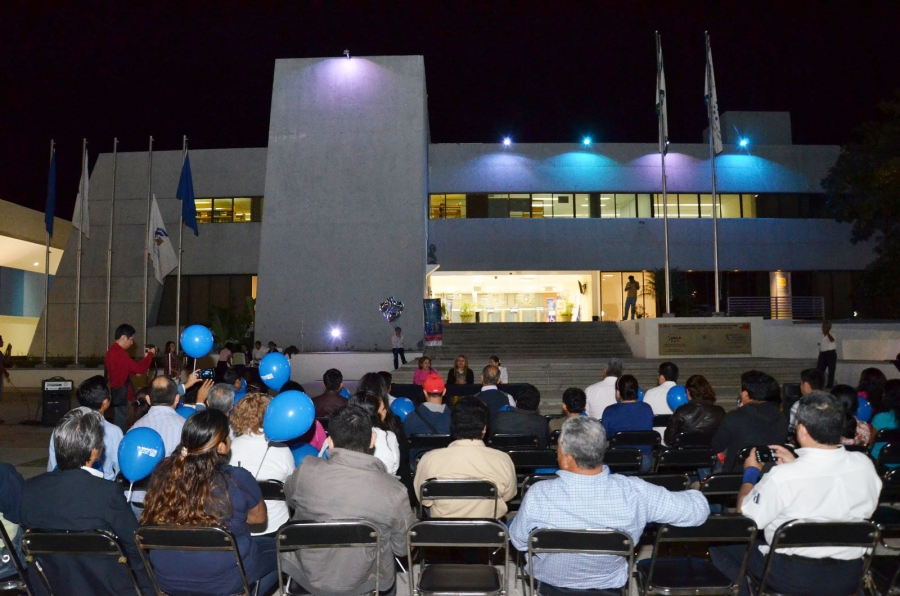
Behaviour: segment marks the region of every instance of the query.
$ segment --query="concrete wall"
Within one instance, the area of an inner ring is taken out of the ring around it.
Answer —
[[[275,66],[266,179],[266,202],[261,234],[256,333],[281,345],[295,344],[304,351],[333,350],[330,328],[337,325],[343,330],[342,345],[364,351],[387,347],[392,326],[382,317],[377,305],[391,295],[406,303],[399,324],[406,327],[409,340],[421,339],[426,252],[426,197],[427,123],[424,62],[422,56],[278,60]]]

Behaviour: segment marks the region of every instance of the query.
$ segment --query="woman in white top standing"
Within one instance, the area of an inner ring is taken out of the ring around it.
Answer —
[[[494,356],[489,357],[489,365],[497,366],[500,372],[500,384],[508,384],[508,377],[507,368],[501,365],[500,361],[498,356],[494,355]]]
[[[374,456],[384,464],[389,474],[397,474],[401,458],[399,444],[396,434],[386,428],[387,411],[381,398],[371,393],[361,392],[356,393],[349,401],[347,405],[356,405],[369,412],[373,420],[373,429],[376,435],[375,449]]]
[[[397,326],[394,330],[394,334],[391,336],[394,370],[399,369],[398,355],[403,364],[407,364],[404,347],[404,340],[401,327]]]
[[[230,464],[248,470],[256,480],[276,480],[282,482],[294,471],[295,465],[293,455],[288,447],[280,443],[269,442],[265,435],[262,427],[265,412],[271,399],[267,394],[254,393],[246,396],[238,402],[230,418],[231,427],[236,436],[231,443],[231,453]],[[287,505],[283,500],[265,500],[268,513],[266,528],[262,531],[252,532],[252,536],[274,534],[281,525],[289,520],[290,516]]]

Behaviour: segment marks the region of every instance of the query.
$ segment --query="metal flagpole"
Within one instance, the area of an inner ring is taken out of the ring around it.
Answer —
[[[49,279],[50,257],[50,233],[48,230],[46,241],[45,264],[44,304],[43,349],[43,357],[42,361],[43,365],[47,366],[48,350],[48,336],[49,314]],[[55,148],[55,141],[51,139],[50,156],[50,160],[52,164]],[[51,218],[55,215],[51,213]]]
[[[666,301],[664,313],[669,314],[671,304],[669,254],[668,225],[667,182],[665,170],[665,157],[666,153],[665,146],[666,140],[664,136],[663,119],[665,111],[665,96],[658,100],[660,103],[660,108],[658,116],[658,124],[660,145],[661,161],[662,185],[664,220],[664,266],[665,288]],[[662,75],[662,68],[660,44],[660,37],[657,31],[656,36],[657,56],[659,56],[657,89],[660,90],[660,79]]]
[[[114,217],[116,190],[117,160],[117,148],[118,140],[114,137],[113,166],[113,178],[110,211],[110,222],[108,238],[106,281],[107,286],[106,291],[106,333],[108,340],[110,335],[111,305],[111,277],[113,246],[113,234],[115,218]]]
[[[87,142],[85,137],[83,144],[81,188],[80,187],[81,198],[80,205],[81,209],[80,218],[80,226],[78,240],[76,267],[76,295],[75,299],[76,303],[75,322],[75,342],[74,365],[79,366],[80,322],[80,300],[81,278],[81,265],[83,250],[83,240],[85,224],[85,206],[87,198],[85,191],[85,186],[87,182],[85,174],[87,156],[86,152]]]
[[[147,322],[148,300],[148,272],[149,250],[148,240],[150,232],[152,180],[153,137],[149,136],[148,163],[148,180],[147,203],[147,215],[144,239],[145,248],[144,252],[143,275],[143,300],[142,323],[142,337],[145,347],[147,343]]]
[[[710,44],[708,32],[705,32],[706,50],[706,74],[709,87],[709,96],[707,101],[709,129],[709,143],[711,170],[711,185],[713,216],[714,265],[715,313],[720,313],[720,298],[718,246],[718,204],[715,159],[713,113],[714,107],[712,70],[709,59],[710,53]]]
[[[175,350],[177,355],[180,349],[180,309],[181,287],[182,267],[183,245],[183,209],[181,209],[179,219],[179,232],[178,236],[179,240],[178,259],[176,293],[176,318],[175,341]],[[183,137],[183,161],[182,170],[187,152],[187,138],[185,134]]]

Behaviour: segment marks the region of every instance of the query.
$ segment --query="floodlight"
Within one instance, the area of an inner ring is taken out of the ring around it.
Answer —
[[[748,147],[749,141],[747,138],[741,138],[739,141],[739,146],[742,148]]]
[[[584,137],[583,141],[583,145],[588,146],[590,146],[592,142],[592,141],[591,137],[587,136],[588,137]]]
[[[337,327],[333,327],[331,330],[331,337],[336,339],[341,337],[341,330]]]
[[[503,142],[502,142],[504,146],[508,146],[507,147],[511,145],[511,138],[507,136],[508,137],[504,137]]]

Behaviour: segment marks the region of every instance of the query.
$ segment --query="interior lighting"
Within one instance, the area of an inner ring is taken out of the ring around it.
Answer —
[[[749,141],[747,138],[741,138],[739,141],[739,146],[742,148],[748,147]]]
[[[343,55],[349,60],[351,56],[350,57],[350,53],[349,49],[345,49],[343,52]]]
[[[337,327],[333,327],[330,333],[332,338],[333,338],[337,339],[341,337],[341,330]]]
[[[508,137],[504,137],[502,142],[503,146],[507,147],[511,145],[511,138],[507,136]]]
[[[40,266],[39,265],[39,262],[36,262],[32,265],[36,267]]]
[[[590,146],[592,142],[592,141],[591,137],[587,136],[586,138],[585,136],[582,142],[584,146]]]

